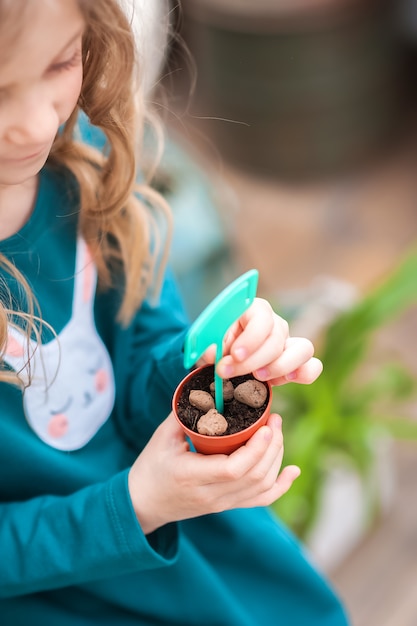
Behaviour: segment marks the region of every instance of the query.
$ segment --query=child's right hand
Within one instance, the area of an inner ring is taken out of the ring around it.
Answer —
[[[267,506],[283,495],[290,487],[301,471],[295,466],[287,466],[280,472],[283,456],[283,440],[280,417],[272,413],[266,426],[261,427],[246,444],[230,455],[203,455],[191,451],[181,428],[171,414],[158,428],[129,471],[129,491],[138,520],[145,535],[170,522],[197,517],[206,514],[221,512],[228,509]]]

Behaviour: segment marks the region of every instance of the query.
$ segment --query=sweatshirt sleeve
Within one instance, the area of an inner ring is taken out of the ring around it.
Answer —
[[[162,289],[158,304],[145,302],[129,330],[118,342],[116,358],[119,365],[116,370],[123,373],[123,379],[117,381],[119,392],[117,402],[121,429],[126,437],[134,441],[136,446],[143,446],[161,421],[166,418],[171,409],[172,396],[176,386],[187,372],[183,363],[184,354],[183,350],[185,337],[189,324],[173,274],[168,271]]]
[[[176,524],[170,524],[145,537],[136,519],[127,490],[127,470],[115,476],[107,482],[90,486],[68,496],[44,496],[25,501],[0,505],[0,597],[9,597],[118,576],[141,570],[153,569],[171,564],[176,560],[178,545],[178,530]]]

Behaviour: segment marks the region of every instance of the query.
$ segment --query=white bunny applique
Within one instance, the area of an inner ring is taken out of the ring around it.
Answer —
[[[87,444],[109,417],[114,404],[115,388],[113,368],[108,352],[95,327],[93,311],[97,272],[85,242],[80,237],[77,242],[77,248],[72,315],[70,320],[58,335],[48,343],[38,344],[31,339],[28,343],[27,337],[15,327],[9,325],[7,346],[4,361],[19,373],[25,384],[29,383],[24,392],[23,403],[27,421],[39,438],[52,447],[67,451],[79,449]]]

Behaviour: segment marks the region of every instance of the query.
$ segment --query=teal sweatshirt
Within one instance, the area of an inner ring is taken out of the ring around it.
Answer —
[[[1,626],[29,626],[33,624],[68,626],[144,625],[255,626],[274,624],[285,626],[344,626],[347,622],[345,611],[324,578],[312,567],[296,540],[266,509],[238,510],[165,526],[145,537],[135,516],[127,488],[128,469],[170,409],[173,390],[185,373],[182,362],[182,346],[188,323],[171,274],[167,273],[159,303],[145,302],[128,328],[122,328],[114,319],[121,298],[117,288],[104,292],[96,289],[96,271],[83,241],[77,237],[78,203],[76,189],[68,174],[45,167],[41,174],[36,206],[29,220],[18,233],[0,243],[0,250],[24,275],[35,293],[46,324],[41,333],[42,348],[36,350],[36,340],[26,343],[22,331],[10,326],[4,367],[21,371],[22,378],[32,382],[25,392],[9,384],[0,383],[0,622]],[[17,283],[3,272],[0,283],[1,297],[6,283],[15,301],[24,304],[24,297]],[[28,354],[32,356],[30,373],[26,367]]]

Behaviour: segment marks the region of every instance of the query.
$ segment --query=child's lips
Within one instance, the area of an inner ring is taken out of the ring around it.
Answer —
[[[21,162],[31,160],[36,158],[40,156],[45,150],[45,148],[41,148],[28,154],[10,158],[9,160],[12,162]]]
[[[35,160],[42,156],[47,154],[50,148],[49,144],[45,145],[28,147],[23,153],[24,147],[22,146],[19,152],[15,151],[14,153],[8,152],[10,153],[4,152],[0,157],[0,161],[5,164],[16,164],[28,162]]]

